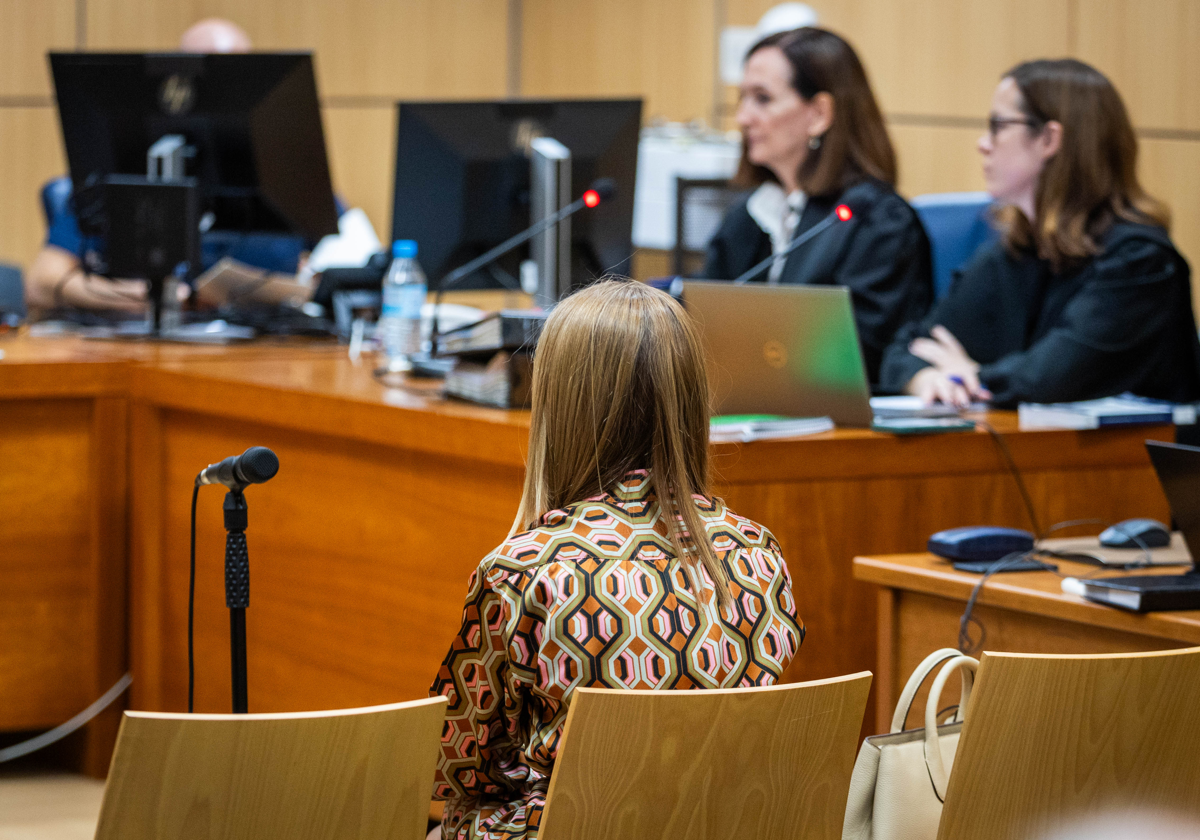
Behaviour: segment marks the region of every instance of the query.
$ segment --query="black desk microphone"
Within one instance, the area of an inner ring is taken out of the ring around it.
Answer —
[[[616,192],[615,182],[610,178],[600,178],[593,182],[580,198],[551,215],[494,247],[480,256],[445,275],[439,283],[436,291],[431,329],[431,356],[438,356],[437,343],[439,335],[439,324],[438,315],[443,292],[494,260],[584,208],[592,209],[611,198]]]
[[[772,264],[775,260],[784,258],[792,252],[838,222],[845,222],[853,218],[853,212],[847,204],[838,204],[831,213],[811,228],[791,241],[787,247],[782,251],[766,258],[743,273],[732,282],[736,285],[741,285],[754,278]]]
[[[279,468],[279,461],[275,453],[266,447],[256,446],[248,449],[241,455],[229,457],[217,463],[210,465],[200,472],[196,479],[196,486],[221,484],[232,490],[240,490],[251,484],[262,483],[274,477]]]

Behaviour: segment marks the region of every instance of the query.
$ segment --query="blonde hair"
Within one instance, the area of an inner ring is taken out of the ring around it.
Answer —
[[[640,283],[619,278],[605,278],[562,301],[547,320],[537,347],[533,377],[532,414],[524,491],[511,534],[534,528],[543,514],[609,491],[631,470],[647,469],[673,548],[697,581],[697,596],[703,588],[697,565],[705,567],[714,582],[719,605],[725,606],[731,598],[728,573],[709,540],[693,494],[708,496],[709,391],[704,354],[694,327],[682,307],[666,294]]]

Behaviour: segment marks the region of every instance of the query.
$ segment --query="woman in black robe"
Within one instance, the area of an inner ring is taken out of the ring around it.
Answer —
[[[1124,393],[1178,402],[1200,400],[1200,350],[1192,308],[1189,267],[1167,236],[1168,209],[1143,191],[1136,177],[1137,141],[1118,93],[1102,74],[1082,62],[1068,59],[1025,62],[1005,74],[994,93],[988,131],[979,141],[988,189],[998,203],[999,242],[984,246],[955,279],[948,294],[927,317],[906,327],[884,354],[882,387],[962,405],[973,399],[991,399],[995,405],[1084,400]]]
[[[895,191],[896,168],[894,152],[864,70],[852,48],[837,35],[814,26],[769,36],[753,46],[747,58],[737,115],[743,134],[743,159],[735,181],[755,190],[731,209],[710,244],[703,277],[732,280],[773,253],[782,255],[755,280],[759,282],[841,285],[849,288],[869,379],[877,382],[882,352],[903,325],[926,314],[932,298],[929,243],[914,211]],[[821,232],[786,256],[781,254],[793,240],[821,222],[841,203],[852,209],[853,216]]]

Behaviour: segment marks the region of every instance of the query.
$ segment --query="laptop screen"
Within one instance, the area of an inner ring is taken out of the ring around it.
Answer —
[[[1193,569],[1198,569],[1197,558],[1200,553],[1200,448],[1190,446],[1154,441],[1146,441],[1147,450],[1170,507],[1176,526],[1182,533],[1193,559]]]

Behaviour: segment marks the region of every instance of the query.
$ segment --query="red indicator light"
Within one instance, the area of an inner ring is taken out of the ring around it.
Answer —
[[[597,207],[601,200],[600,196],[597,191],[593,189],[589,189],[583,193],[582,200],[586,207],[591,208]]]
[[[852,218],[853,214],[850,208],[844,204],[836,206],[835,212],[838,219],[842,221],[847,221]]]

